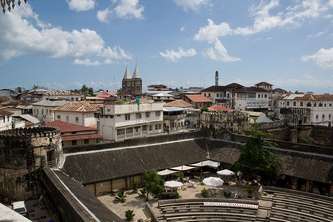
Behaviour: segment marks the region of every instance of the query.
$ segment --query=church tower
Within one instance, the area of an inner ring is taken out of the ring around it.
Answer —
[[[126,66],[124,74],[122,81],[122,88],[121,92],[122,96],[138,96],[142,95],[142,80],[140,76],[139,70],[137,64],[135,68],[135,69],[131,77],[130,74],[129,74],[127,66]]]

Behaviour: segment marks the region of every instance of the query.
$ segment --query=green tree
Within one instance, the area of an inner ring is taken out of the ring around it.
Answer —
[[[85,96],[93,96],[94,92],[93,88],[91,87],[87,87],[84,83],[84,86],[83,84],[80,90],[79,90],[81,94],[83,94]]]
[[[264,134],[259,131],[253,131],[252,135],[244,146],[242,146],[239,160],[234,164],[233,168],[235,171],[239,171],[243,172],[244,176],[251,178],[254,178],[259,175],[265,179],[270,179],[274,178],[277,174],[279,169],[279,162],[277,157],[268,149],[264,146],[264,142],[263,137]]]
[[[160,175],[157,174],[156,171],[146,171],[144,175],[144,189],[146,192],[146,199],[148,202],[149,196],[149,194],[151,194],[155,196],[159,195],[162,191],[163,193],[163,183],[164,183]]]
[[[133,210],[127,210],[125,213],[126,221],[132,221],[133,220],[135,215]]]

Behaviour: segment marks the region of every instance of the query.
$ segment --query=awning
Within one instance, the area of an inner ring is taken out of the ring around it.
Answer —
[[[180,171],[187,171],[195,168],[196,167],[183,165],[181,166],[170,168],[171,170]]]
[[[217,187],[222,186],[224,182],[221,178],[217,177],[208,177],[204,179],[203,182],[205,185],[213,187]]]
[[[206,160],[206,161],[199,162],[194,164],[190,164],[190,166],[199,167],[211,167],[216,169],[217,168],[220,166],[220,163],[215,161],[210,160]]]
[[[223,169],[225,170],[218,171],[217,174],[223,176],[232,176],[236,174],[232,171],[227,169]]]
[[[176,173],[177,171],[166,169],[158,172],[157,173],[158,175],[163,176],[164,176]]]

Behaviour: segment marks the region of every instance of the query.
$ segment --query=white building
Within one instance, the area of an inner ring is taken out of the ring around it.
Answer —
[[[32,114],[41,121],[54,121],[55,119],[53,109],[60,107],[67,103],[67,101],[54,101],[46,100],[42,100],[40,101],[32,104]]]
[[[239,110],[266,110],[271,109],[272,97],[272,92],[269,90],[263,88],[255,87],[245,87],[235,90],[234,103],[234,109]]]
[[[8,111],[4,110],[0,110],[0,131],[11,129],[12,129],[13,120],[12,117],[12,113]]]
[[[105,105],[103,108],[99,118],[99,130],[105,140],[120,141],[132,138],[142,137],[146,136],[159,134],[163,132],[162,126],[163,122],[163,103],[145,103],[139,104]]]
[[[291,94],[282,98],[279,102],[279,109],[281,114],[285,113],[289,113],[295,116],[301,113],[303,115],[298,118],[297,125],[318,125],[331,126],[333,123],[333,95],[331,94]],[[303,110],[304,112],[299,112]],[[305,112],[307,115],[304,115]]]
[[[54,114],[54,120],[60,120],[64,122],[70,123],[83,126],[95,128],[97,127],[97,119],[95,114],[99,111],[99,109],[98,105],[89,103],[84,101],[80,101],[82,102],[71,102],[67,103],[60,107],[56,108],[53,110]]]

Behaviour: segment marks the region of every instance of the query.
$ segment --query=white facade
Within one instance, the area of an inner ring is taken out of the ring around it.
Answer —
[[[65,101],[54,101],[42,100],[42,101],[32,104],[32,114],[41,121],[54,121],[55,119],[54,113],[53,110],[54,109],[63,105],[67,102]]]
[[[271,105],[272,97],[271,92],[248,92],[244,93],[238,93],[235,95],[234,102],[234,108],[237,110],[242,110],[261,109],[270,109]]]
[[[0,115],[0,131],[12,129],[12,126],[13,122],[12,117],[11,115]]]
[[[54,110],[54,120],[61,120],[61,121],[73,124],[89,127],[96,128],[97,126],[97,119],[94,112],[76,112],[64,111]]]
[[[127,139],[159,134],[163,132],[162,126],[163,122],[163,103],[146,103],[144,104],[106,105],[103,109],[102,114],[100,115],[98,127],[100,132],[105,140],[121,141]]]
[[[326,96],[320,96],[320,95],[314,99],[316,100],[312,99],[307,100],[308,96],[309,95],[299,94],[293,94],[285,97],[279,101],[279,108],[295,108],[306,109],[310,110],[310,115],[306,121],[303,122],[313,125],[322,125],[326,126],[331,125],[333,124],[333,96],[332,99],[327,99],[330,97]]]

